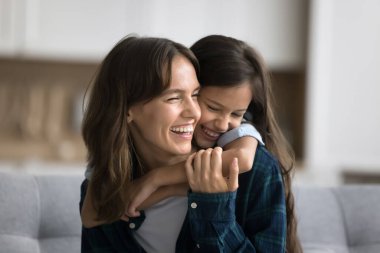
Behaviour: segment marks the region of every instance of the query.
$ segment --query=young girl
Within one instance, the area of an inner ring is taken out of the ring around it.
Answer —
[[[194,135],[196,142],[204,147],[209,147],[214,144],[207,140],[207,132],[213,131],[212,124],[216,127],[218,122],[223,119],[223,107],[229,101],[220,99],[232,95],[228,99],[234,99],[231,89],[244,86],[246,83],[250,83],[252,99],[249,104],[248,109],[250,120],[262,136],[266,149],[261,144],[257,149],[252,170],[239,176],[239,188],[237,192],[236,203],[226,202],[236,206],[235,214],[238,225],[232,222],[231,227],[240,225],[240,231],[235,233],[236,237],[234,240],[241,242],[240,247],[244,249],[246,240],[241,239],[245,235],[254,246],[256,252],[303,252],[297,236],[291,180],[294,159],[293,152],[283,136],[274,115],[270,82],[268,73],[259,54],[246,43],[229,37],[214,35],[199,40],[191,48],[199,62],[201,71],[199,80],[202,88],[199,100],[202,116],[196,128]],[[193,187],[194,178],[193,174],[188,172],[191,189],[199,187],[203,182],[195,182]],[[200,235],[193,230],[191,235],[201,238],[203,229],[199,229]],[[219,231],[220,234],[239,230],[233,227],[232,229]],[[244,99],[244,92],[238,95],[238,99]],[[207,223],[194,223],[202,228]],[[211,115],[205,120],[205,110]],[[193,167],[189,162],[187,171],[191,171],[188,167]],[[223,94],[216,92],[225,89]],[[282,194],[286,196],[283,204]],[[198,216],[194,215],[194,220]]]

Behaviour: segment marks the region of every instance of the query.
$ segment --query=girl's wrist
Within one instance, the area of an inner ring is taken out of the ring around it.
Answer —
[[[161,179],[160,170],[158,169],[153,169],[148,173],[149,177],[148,179],[151,183],[155,189],[157,189],[162,186],[164,185]]]

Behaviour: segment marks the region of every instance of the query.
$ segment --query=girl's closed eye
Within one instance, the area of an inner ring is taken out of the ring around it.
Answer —
[[[207,105],[208,109],[211,111],[216,111],[214,112],[219,111],[219,109],[213,106]]]
[[[232,116],[236,118],[240,118],[243,117],[244,113],[232,113]]]

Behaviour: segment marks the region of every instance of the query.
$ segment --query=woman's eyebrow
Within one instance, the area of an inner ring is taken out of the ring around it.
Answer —
[[[184,91],[185,90],[177,89],[168,89],[164,91],[163,90],[162,95],[172,94],[175,93],[183,93]]]
[[[185,93],[186,91],[182,89],[168,89],[164,91],[163,90],[162,95],[165,95],[177,93]],[[199,91],[200,90],[200,86],[195,89],[194,90],[193,92]]]

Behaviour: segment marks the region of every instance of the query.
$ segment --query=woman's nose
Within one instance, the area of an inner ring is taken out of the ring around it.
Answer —
[[[201,115],[201,111],[197,100],[191,99],[186,102],[186,103],[184,111],[184,116],[189,118],[193,118],[197,121],[198,121]]]

